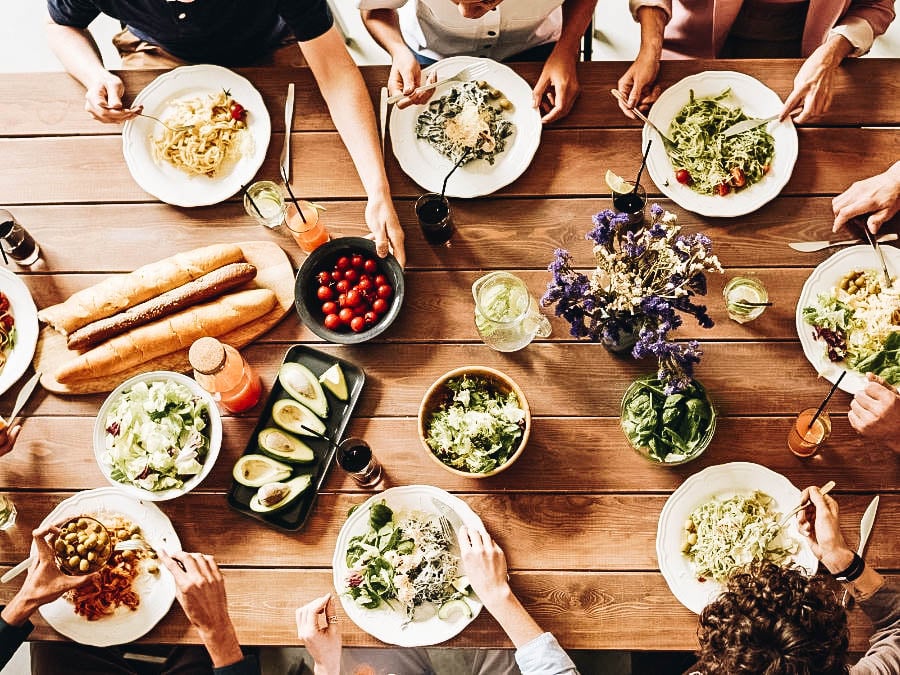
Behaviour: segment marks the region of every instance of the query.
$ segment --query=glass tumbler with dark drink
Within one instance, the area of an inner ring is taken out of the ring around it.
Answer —
[[[415,205],[415,211],[424,236],[431,245],[447,245],[454,231],[449,201],[442,195],[435,193],[426,193],[419,198]]]
[[[5,210],[0,210],[0,245],[7,256],[22,266],[29,266],[36,262],[40,255],[40,248],[33,238],[15,219],[11,213]]]
[[[634,182],[629,181],[625,181],[623,186],[628,190],[624,192],[612,191],[613,205],[616,211],[627,214],[629,219],[628,223],[633,226],[644,221],[644,213],[647,200],[646,194],[646,190],[639,184],[635,186]]]
[[[361,487],[374,487],[382,480],[382,466],[374,456],[369,445],[363,439],[350,437],[342,441],[337,448],[337,462]]]

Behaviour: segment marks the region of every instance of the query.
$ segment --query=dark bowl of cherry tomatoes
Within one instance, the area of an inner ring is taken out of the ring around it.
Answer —
[[[383,259],[377,256],[374,241],[361,237],[346,237],[333,240],[315,249],[307,258],[298,271],[295,284],[295,307],[302,321],[316,335],[332,343],[355,344],[367,341],[382,333],[393,323],[401,308],[404,292],[404,281],[402,269],[392,254]]]

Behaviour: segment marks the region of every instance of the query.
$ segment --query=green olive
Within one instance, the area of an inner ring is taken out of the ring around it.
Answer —
[[[82,572],[88,572],[90,568],[90,562],[86,559],[82,559],[79,564],[79,570]]]
[[[72,555],[68,560],[68,566],[73,569],[77,569],[81,561],[80,557],[76,555]]]
[[[503,110],[511,110],[512,106],[511,102],[507,98],[503,97],[499,99],[498,104]]]

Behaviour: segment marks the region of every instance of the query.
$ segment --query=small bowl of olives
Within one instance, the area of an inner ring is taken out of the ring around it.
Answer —
[[[58,567],[65,573],[71,575],[86,575],[97,571],[106,565],[112,555],[114,544],[112,535],[103,524],[94,518],[82,515],[70,519],[59,527],[59,532],[53,544]]]

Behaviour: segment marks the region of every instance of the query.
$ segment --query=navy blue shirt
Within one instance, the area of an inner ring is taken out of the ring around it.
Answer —
[[[195,0],[191,2],[170,2],[166,0],[47,0],[49,14],[57,24],[85,29],[101,12],[124,23],[139,38],[159,46],[180,59],[194,63],[211,63],[224,66],[250,66],[281,45],[285,38],[293,34],[297,41],[311,40],[325,33],[332,26],[333,18],[325,0]]]

